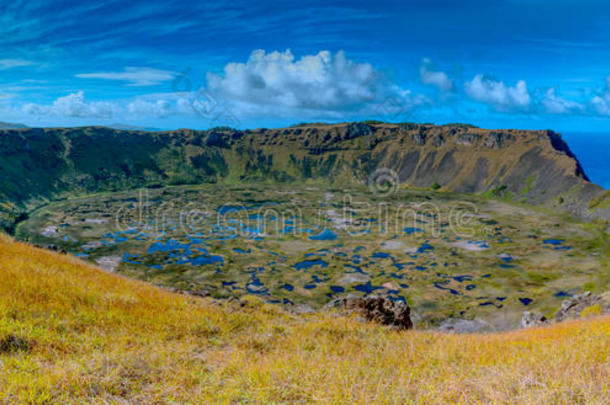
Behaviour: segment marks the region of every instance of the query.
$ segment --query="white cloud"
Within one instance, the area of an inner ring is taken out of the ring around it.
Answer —
[[[50,104],[38,104],[30,103],[23,106],[20,110],[26,114],[39,117],[46,116],[50,117],[92,119],[131,119],[164,118],[177,115],[196,115],[188,99],[188,93],[163,93],[142,95],[131,99],[124,99],[109,101],[87,101],[82,90],[57,99]]]
[[[85,73],[77,74],[76,77],[86,79],[95,79],[121,81],[127,82],[127,86],[150,86],[158,84],[175,79],[176,74],[175,72],[142,67],[126,67],[123,72],[105,72]]]
[[[573,101],[567,100],[556,94],[555,88],[549,88],[545,93],[543,97],[540,102],[545,112],[553,114],[567,114],[579,112],[582,112],[584,109],[582,105],[578,103]]]
[[[13,68],[32,65],[34,63],[33,62],[21,59],[0,59],[0,70],[5,70]]]
[[[155,101],[151,101],[143,99],[137,99],[127,104],[127,110],[131,115],[139,117],[140,116],[150,116],[162,118],[172,115],[175,111],[170,102],[164,99],[159,99]]]
[[[505,85],[502,81],[498,81],[480,74],[478,74],[469,82],[465,82],[465,90],[467,95],[474,100],[487,104],[499,111],[527,110],[530,106],[531,98],[527,88],[526,82],[522,80],[518,81],[514,87]]]
[[[606,116],[610,116],[610,75],[606,79],[606,86],[604,90],[601,94],[594,97],[591,101],[591,105],[595,113]]]
[[[378,105],[391,96],[407,109],[421,102],[420,98],[412,95],[410,91],[402,89],[385,80],[370,64],[355,62],[347,58],[344,52],[340,51],[334,54],[328,51],[322,51],[314,55],[306,55],[297,60],[290,50],[267,53],[263,50],[252,51],[246,63],[230,63],[225,66],[223,75],[207,73],[207,90],[219,99],[229,104],[234,114],[278,114],[308,117],[313,116],[330,116],[367,111],[371,114]]]
[[[441,71],[437,71],[431,70],[432,66],[430,59],[423,59],[422,63],[420,67],[420,78],[421,82],[427,85],[432,85],[443,91],[448,91],[453,90],[454,86],[453,81],[449,78],[447,74]]]
[[[113,103],[105,101],[99,102],[88,102],[85,99],[83,90],[57,99],[50,105],[42,105],[31,103],[24,105],[22,109],[25,113],[32,115],[40,116],[44,115],[51,116],[82,118],[109,118],[119,111],[120,107]]]

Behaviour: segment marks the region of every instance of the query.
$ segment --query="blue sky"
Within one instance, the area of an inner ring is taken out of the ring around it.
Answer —
[[[602,2],[530,1],[485,2],[481,1],[352,1],[246,2],[238,1],[190,3],[173,1],[101,1],[95,4],[67,1],[32,1],[0,1],[0,121],[19,122],[32,126],[102,125],[119,124],[155,128],[206,128],[217,125],[240,127],[276,127],[303,121],[340,121],[370,119],[440,123],[465,122],[492,128],[549,128],[561,131],[610,132],[610,6]]]

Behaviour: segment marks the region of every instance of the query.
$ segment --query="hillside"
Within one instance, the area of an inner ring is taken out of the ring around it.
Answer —
[[[236,303],[216,304],[208,300],[173,294],[140,282],[105,273],[73,258],[34,248],[0,235],[0,402],[7,403],[165,403],[170,402],[213,403],[289,403],[300,402],[347,403],[444,403],[448,402],[590,404],[608,403],[610,317],[562,323],[551,327],[485,335],[451,335],[428,332],[393,332],[374,325],[323,313],[298,317],[252,299]]]
[[[4,122],[0,122],[0,129],[23,129],[28,128],[27,126],[22,124],[16,123]]]
[[[375,124],[352,123],[332,125],[316,124],[280,129],[265,129],[238,131],[225,128],[207,131],[182,130],[165,132],[124,131],[100,127],[8,130],[0,130],[0,196],[3,200],[4,227],[9,230],[24,212],[52,200],[76,194],[178,184],[268,182],[277,183],[318,181],[336,185],[368,183],[376,169],[385,168],[394,170],[400,183],[414,187],[473,193],[483,193],[524,202],[546,205],[584,217],[610,218],[608,195],[603,189],[589,182],[577,159],[560,136],[550,131],[486,130],[463,125]]]

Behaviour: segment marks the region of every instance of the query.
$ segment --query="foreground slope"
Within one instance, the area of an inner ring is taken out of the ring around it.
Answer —
[[[373,402],[412,403],[609,403],[610,318],[603,318],[563,323],[547,328],[488,335],[448,335],[426,332],[395,332],[347,318],[325,314],[295,316],[256,302],[216,304],[199,298],[173,294],[139,282],[108,274],[77,260],[22,244],[0,235],[0,399],[7,403],[127,402],[162,403],[172,401],[200,403],[219,402],[289,403],[296,402],[361,403]]]

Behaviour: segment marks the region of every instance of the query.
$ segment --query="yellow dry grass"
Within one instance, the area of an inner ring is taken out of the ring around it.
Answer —
[[[142,283],[106,273],[73,258],[48,252],[0,236],[0,403],[315,403],[493,403],[606,404],[610,402],[610,318],[604,317],[568,322],[545,328],[486,335],[449,335],[424,331],[394,332],[353,319],[324,314],[295,316],[253,300],[243,308],[175,294]]]

